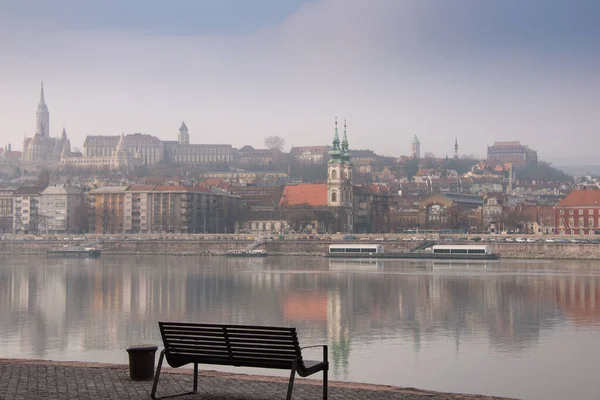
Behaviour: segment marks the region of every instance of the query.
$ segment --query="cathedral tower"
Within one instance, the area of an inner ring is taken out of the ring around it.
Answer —
[[[333,207],[352,207],[352,187],[351,183],[352,175],[352,165],[348,148],[348,143],[346,129],[346,124],[344,124],[344,135],[340,147],[340,142],[338,133],[337,116],[335,122],[335,130],[332,145],[332,150],[329,152],[330,158],[328,165],[328,177],[327,181],[328,191],[328,206]]]
[[[188,129],[184,121],[182,123],[179,129],[178,142],[180,144],[189,144],[189,136]]]
[[[40,135],[43,138],[49,138],[49,113],[48,108],[45,102],[44,94],[43,81],[41,84],[40,100],[37,111],[36,116],[36,133]]]

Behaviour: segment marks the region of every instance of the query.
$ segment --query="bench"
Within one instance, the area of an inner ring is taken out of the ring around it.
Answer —
[[[286,399],[291,399],[295,374],[306,377],[318,372],[323,371],[323,399],[327,400],[328,350],[327,345],[300,347],[295,328],[237,325],[202,324],[174,322],[158,322],[164,346],[160,356],[151,394],[152,399],[157,399],[197,393],[198,379],[198,364],[209,364],[242,367],[253,367],[291,370]],[[155,396],[164,358],[173,369],[192,363],[194,367],[193,391],[160,397]],[[301,350],[312,347],[323,347],[323,359],[319,361],[304,360]]]

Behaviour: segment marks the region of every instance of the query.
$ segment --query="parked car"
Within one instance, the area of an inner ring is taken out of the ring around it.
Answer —
[[[379,237],[374,239],[376,241],[385,241],[385,238],[383,237]]]

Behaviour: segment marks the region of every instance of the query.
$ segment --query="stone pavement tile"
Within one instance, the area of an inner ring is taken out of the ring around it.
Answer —
[[[134,381],[130,380],[127,366],[101,365],[88,365],[81,363],[65,363],[46,361],[8,360],[0,360],[0,400],[37,399],[77,400],[94,399],[149,399],[153,381]],[[230,374],[201,370],[197,394],[178,397],[183,400],[258,400],[285,399],[287,384],[285,378]],[[329,398],[333,400],[468,400],[501,399],[493,397],[442,393],[393,387],[336,382],[330,382]],[[190,391],[193,383],[191,371],[165,369],[160,378],[158,395]],[[294,384],[293,400],[321,399],[322,389],[320,380],[305,380],[299,377]]]

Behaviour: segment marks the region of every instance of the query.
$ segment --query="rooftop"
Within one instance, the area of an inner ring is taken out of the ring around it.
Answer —
[[[600,190],[596,189],[590,190],[574,190],[557,204],[556,207],[600,207]]]
[[[279,204],[286,206],[298,206],[305,205],[313,207],[327,207],[327,184],[300,184],[298,185],[285,185]]]
[[[20,187],[16,190],[14,194],[17,195],[39,195],[46,188],[43,186],[23,186],[25,187]]]

